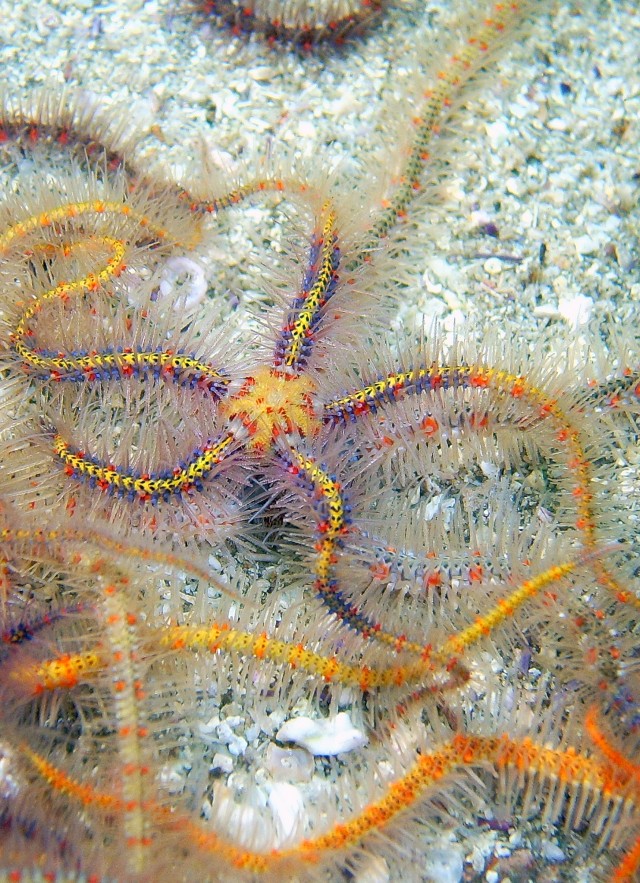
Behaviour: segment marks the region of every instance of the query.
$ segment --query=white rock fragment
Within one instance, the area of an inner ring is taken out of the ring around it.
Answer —
[[[509,842],[512,847],[520,847],[523,840],[523,836],[521,831],[515,830],[509,835]]]
[[[510,176],[505,183],[505,188],[508,193],[518,198],[522,198],[526,192],[526,187],[523,181],[518,177],[514,176]]]
[[[361,111],[363,106],[361,101],[357,100],[354,94],[351,90],[344,90],[344,94],[337,99],[329,103],[325,108],[326,113],[335,118],[340,118],[349,114]]]
[[[280,848],[284,845],[293,841],[303,829],[306,814],[302,795],[299,789],[292,784],[281,782],[277,782],[272,785],[267,801],[273,815],[276,833],[276,839],[275,848]]]
[[[450,314],[444,317],[442,324],[445,331],[449,337],[448,342],[455,337],[459,338],[464,332],[465,327],[467,323],[467,318],[464,312],[460,309],[454,309]]]
[[[453,511],[455,507],[455,501],[443,493],[441,494],[436,494],[428,500],[423,509],[423,516],[425,521],[430,521],[441,513],[445,513],[445,518],[448,522],[453,515]]]
[[[548,303],[544,303],[534,307],[532,313],[535,318],[545,318],[558,319],[559,317],[558,309],[555,305]]]
[[[251,744],[256,741],[261,731],[261,727],[256,723],[246,729],[244,735],[247,741]]]
[[[168,765],[163,766],[159,773],[158,779],[163,789],[170,794],[179,794],[183,791],[185,783],[185,772],[184,767],[180,764]]]
[[[303,716],[290,719],[279,730],[275,737],[280,741],[293,742],[302,746],[315,756],[327,756],[340,754],[367,745],[367,739],[363,732],[354,727],[347,712],[341,712],[332,718],[313,719]]]
[[[459,313],[461,313],[461,307],[463,306],[463,302],[456,293],[456,291],[444,289],[442,296],[447,307],[452,311]]]
[[[426,289],[429,294],[441,294],[443,289],[442,284],[438,282],[434,282],[427,270],[423,275],[423,279]]]
[[[239,802],[237,793],[234,789],[217,783],[214,789],[212,802],[209,807],[203,806],[204,811],[209,813],[212,828],[227,832],[240,832],[241,842],[251,843],[252,847],[258,850],[264,849],[272,842],[273,832],[269,823],[265,824],[265,814],[263,809],[266,805],[266,801],[262,799],[259,789],[252,789]]]
[[[552,286],[555,293],[560,297],[567,296],[567,292],[569,288],[569,283],[565,275],[560,274],[556,278],[552,280]]]
[[[519,96],[511,105],[509,109],[511,116],[518,120],[522,120],[531,115],[533,106],[533,104],[529,99],[524,96]]]
[[[573,297],[560,298],[558,304],[558,312],[561,318],[574,329],[587,324],[590,320],[593,311],[594,305],[592,298],[582,295],[577,295]]]
[[[422,311],[416,313],[414,320],[414,327],[417,331],[421,332],[446,312],[446,306],[441,299],[434,297],[428,297],[422,305]]]
[[[264,65],[263,66],[251,67],[247,70],[247,75],[257,82],[271,81],[278,72],[272,67]]]
[[[244,754],[248,746],[247,740],[241,736],[234,736],[228,743],[228,749],[231,755],[236,757]]]
[[[563,850],[556,844],[551,841],[545,840],[541,842],[541,851],[545,860],[555,863],[560,863],[566,861],[567,856]]]
[[[234,734],[228,722],[225,720],[218,724],[216,728],[218,740],[224,744],[227,744],[234,738]]]
[[[12,759],[10,749],[4,743],[0,748],[0,797],[5,800],[15,797],[18,793],[19,789],[18,783],[12,772]]]
[[[213,771],[220,771],[227,774],[232,772],[234,764],[232,758],[228,755],[217,752],[213,757],[210,768]]]
[[[299,121],[297,128],[297,132],[299,137],[303,138],[314,139],[316,136],[316,130],[314,125],[310,121],[306,120]]]
[[[510,131],[504,120],[497,120],[496,122],[490,123],[486,126],[486,131],[488,140],[492,148],[496,149],[501,145],[508,141]]]
[[[535,226],[536,220],[533,212],[528,209],[525,209],[520,217],[520,221],[522,228],[527,229]]]
[[[463,875],[463,854],[458,848],[450,847],[446,848],[433,848],[426,853],[424,868],[426,879],[435,883],[460,883]]]
[[[588,255],[596,252],[598,248],[598,243],[593,237],[585,234],[576,238],[574,241],[574,246],[578,256]]]
[[[488,478],[495,479],[499,478],[501,471],[500,466],[492,462],[482,460],[484,461],[480,461],[480,468],[484,475]]]
[[[211,739],[212,735],[220,723],[219,716],[215,715],[206,722],[198,722],[197,727],[199,734],[202,739]]]
[[[573,330],[587,324],[590,320],[594,306],[593,298],[582,295],[577,295],[572,297],[559,297],[557,307],[552,304],[541,304],[534,308],[533,315],[537,318],[563,319]]]
[[[276,709],[268,715],[268,719],[273,728],[279,727],[283,724],[286,717],[285,711],[281,708]]]
[[[473,870],[477,875],[482,871],[485,866],[485,855],[479,845],[474,845],[472,849],[470,861]]]
[[[462,302],[455,293],[461,286],[461,273],[441,257],[435,256],[430,258],[423,274],[423,282],[428,293],[434,295],[439,295],[444,301],[450,310],[459,308]]]

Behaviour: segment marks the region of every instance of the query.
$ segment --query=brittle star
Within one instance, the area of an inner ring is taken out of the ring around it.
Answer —
[[[180,237],[154,211],[144,211],[144,196],[114,198],[110,190],[81,199],[63,198],[49,211],[33,212],[10,224],[0,236],[0,253],[19,253],[30,261],[57,262],[53,285],[40,284],[14,324],[11,345],[15,358],[39,379],[54,384],[122,384],[144,379],[150,391],[165,382],[216,404],[223,429],[170,470],[143,472],[108,463],[75,447],[63,429],[53,432],[53,454],[67,476],[134,505],[175,507],[209,490],[234,453],[245,451],[260,472],[274,463],[307,506],[311,498],[317,515],[313,589],[328,611],[367,641],[378,641],[391,651],[415,656],[409,663],[371,667],[262,634],[231,627],[228,622],[162,627],[151,634],[156,646],[168,651],[231,652],[288,665],[332,683],[347,684],[368,691],[381,686],[430,688],[435,694],[462,685],[468,675],[460,659],[540,592],[591,569],[596,582],[613,592],[617,600],[638,605],[637,598],[618,584],[601,562],[612,548],[600,543],[597,520],[598,468],[588,447],[581,409],[585,399],[559,393],[559,383],[482,362],[418,360],[414,366],[367,377],[351,391],[323,396],[315,356],[318,342],[331,335],[336,301],[349,298],[349,277],[367,258],[404,211],[419,183],[429,140],[469,61],[500,31],[511,12],[502,10],[473,37],[468,48],[453,58],[435,90],[428,94],[402,181],[358,248],[343,259],[337,213],[330,200],[322,203],[302,282],[288,307],[269,359],[249,373],[235,392],[226,368],[179,349],[133,346],[106,349],[57,351],[37,344],[37,324],[48,305],[107,295],[136,248],[173,247]],[[352,473],[367,468],[362,446],[332,446],[332,437],[373,427],[379,415],[396,421],[408,437],[438,448],[452,423],[464,421],[468,433],[491,433],[496,415],[522,434],[535,430],[538,444],[563,477],[564,521],[574,548],[552,564],[537,560],[528,578],[514,577],[473,621],[452,629],[435,647],[392,629],[361,609],[349,586],[337,574],[338,555],[353,533],[346,487]],[[523,768],[569,780],[576,789],[595,780],[605,795],[610,786],[610,765],[577,764],[572,750],[538,750],[534,745],[458,735],[430,755],[426,753],[382,798],[355,818],[297,849],[312,862],[320,852],[350,845],[416,802],[421,792],[463,764],[490,762],[498,768]],[[137,675],[136,639],[152,632],[136,620],[136,603],[128,598],[126,579],[106,560],[99,573],[105,584],[104,621],[111,655],[98,643],[89,651],[41,661],[34,676],[43,691],[69,688],[96,671],[124,672],[114,687],[132,720],[143,691]],[[144,801],[142,784],[129,779],[123,799],[76,780],[29,747],[21,751],[53,790],[89,805],[129,816],[126,828],[134,839],[143,833],[143,810],[156,822],[185,832],[204,849],[224,853],[232,864],[259,873],[287,853],[254,854],[229,846],[154,801]],[[288,190],[278,181],[262,180],[203,204],[182,192],[179,200],[198,214],[219,211],[262,189]],[[122,755],[135,752],[143,733],[127,727]],[[637,771],[632,767],[621,787],[636,795]],[[321,460],[328,449],[340,454],[335,472]],[[68,282],[63,274],[66,265],[85,267]],[[616,380],[614,392],[629,390]],[[123,663],[121,646],[130,648]],[[592,727],[600,744],[606,740]]]
[[[227,421],[222,431],[168,471],[141,472],[107,463],[76,447],[60,432],[54,432],[53,451],[68,477],[85,481],[107,494],[146,504],[178,502],[185,496],[206,492],[207,479],[240,449],[278,463],[304,495],[316,499],[318,511],[314,590],[327,608],[352,629],[393,649],[411,651],[427,661],[432,649],[386,629],[375,618],[360,611],[335,577],[336,556],[350,530],[349,506],[340,479],[311,452],[315,446],[323,450],[332,427],[356,425],[410,397],[428,402],[420,410],[419,432],[423,438],[437,443],[442,428],[435,413],[441,396],[486,393],[499,409],[501,402],[518,402],[526,415],[519,424],[546,428],[550,458],[564,463],[576,509],[574,524],[583,548],[573,561],[549,569],[515,589],[510,599],[461,634],[453,635],[439,654],[439,661],[451,666],[454,658],[546,585],[590,560],[600,582],[626,602],[632,598],[604,568],[597,555],[591,467],[578,429],[555,396],[520,375],[484,364],[420,364],[372,378],[350,392],[321,400],[312,360],[317,339],[328,334],[336,292],[344,299],[343,265],[352,273],[365,264],[380,241],[405,212],[419,185],[422,168],[429,158],[428,145],[460,85],[482,64],[485,54],[519,13],[517,5],[498,5],[473,36],[449,60],[432,89],[425,92],[424,105],[402,179],[356,251],[342,260],[336,211],[329,199],[323,203],[316,232],[312,236],[306,272],[281,326],[270,361],[250,373],[236,392],[230,393],[228,372],[189,353],[166,349],[112,348],[96,351],[56,352],[36,346],[33,324],[47,303],[90,294],[106,287],[125,270],[128,251],[147,245],[174,245],[177,237],[155,215],[125,198],[113,198],[113,193],[64,203],[14,222],[0,236],[0,254],[19,250],[70,261],[88,253],[107,254],[105,262],[70,281],[60,281],[36,294],[15,325],[11,343],[16,356],[29,370],[56,383],[91,383],[142,377],[195,390],[218,404],[219,416]],[[259,191],[289,189],[280,179],[254,180],[206,203],[183,191],[178,200],[196,215],[219,212]],[[128,232],[121,238],[117,232],[86,233],[93,219],[110,218]],[[83,141],[70,127],[48,134],[57,142]],[[105,147],[110,166],[126,164]],[[487,418],[477,414],[476,431],[487,430]],[[42,233],[44,242],[32,241]]]

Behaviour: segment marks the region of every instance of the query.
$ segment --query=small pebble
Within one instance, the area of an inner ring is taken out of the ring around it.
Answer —
[[[493,148],[497,148],[504,143],[509,140],[510,133],[510,129],[503,120],[497,120],[496,122],[490,123],[486,126],[487,137],[489,142]]]
[[[228,749],[231,755],[236,756],[240,756],[244,754],[248,745],[247,740],[241,736],[235,736],[228,742]]]
[[[506,180],[505,188],[509,194],[519,198],[523,197],[526,192],[526,186],[520,177],[511,176]]]
[[[588,235],[582,235],[574,240],[574,246],[578,256],[593,254],[597,250],[598,246],[594,239]]]
[[[461,850],[455,847],[433,848],[426,853],[424,863],[424,873],[427,880],[431,880],[435,883],[460,883],[463,876],[463,854]]]
[[[316,135],[316,130],[314,125],[309,121],[299,121],[297,128],[297,132],[300,137],[306,139],[315,139]]]
[[[594,306],[594,302],[590,297],[579,294],[573,297],[560,298],[558,304],[558,312],[561,318],[569,325],[575,329],[581,326],[588,324],[591,318]]]
[[[551,841],[544,840],[541,845],[541,852],[544,858],[548,861],[558,863],[564,862],[566,859],[566,855],[562,849],[556,844]]]
[[[218,770],[224,773],[231,773],[234,765],[232,758],[228,755],[217,752],[214,756],[211,763],[210,769],[214,771]]]
[[[307,782],[311,779],[314,768],[314,760],[308,751],[302,748],[282,748],[271,742],[267,749],[265,766],[275,780],[291,782]]]
[[[487,274],[492,275],[497,275],[501,273],[503,268],[503,264],[497,257],[493,257],[486,260],[483,266],[483,268]]]

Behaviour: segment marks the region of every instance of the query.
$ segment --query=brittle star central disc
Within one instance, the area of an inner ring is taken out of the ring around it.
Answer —
[[[239,394],[221,405],[222,410],[230,419],[239,418],[249,433],[249,446],[258,450],[266,450],[280,433],[290,434],[296,432],[305,437],[316,433],[321,425],[312,403],[316,385],[308,375],[290,375],[261,365],[245,382]]]

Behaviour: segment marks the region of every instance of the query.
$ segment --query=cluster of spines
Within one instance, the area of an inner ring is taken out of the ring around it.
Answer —
[[[134,142],[123,121],[123,115],[113,117],[104,114],[100,108],[85,99],[81,100],[64,92],[57,95],[51,92],[36,93],[35,99],[27,103],[13,101],[4,93],[0,98],[0,148],[14,143],[23,148],[33,150],[43,146],[55,145],[74,155],[78,161],[86,160],[111,172],[118,170],[130,171],[124,158],[132,153]]]
[[[125,541],[89,526],[84,528],[66,525],[53,528],[40,528],[4,526],[0,528],[0,543],[9,550],[14,546],[28,546],[30,550],[49,557],[55,557],[55,550],[76,545],[94,547],[115,558],[126,559],[141,562],[146,565],[161,565],[171,571],[183,571],[201,581],[216,585],[221,592],[237,599],[236,595],[229,586],[219,582],[207,567],[201,566],[195,558],[183,556],[151,546],[136,544],[129,540]],[[248,598],[243,603],[248,604]]]
[[[26,614],[20,621],[9,624],[8,621],[0,634],[0,642],[9,645],[18,645],[31,640],[40,632],[49,628],[64,617],[82,612],[85,607],[81,602],[70,606],[64,607],[27,618]]]
[[[279,0],[255,0],[249,3],[241,3],[236,0],[206,0],[203,5],[204,12],[209,15],[214,14],[229,26],[235,35],[250,32],[258,32],[270,43],[285,41],[305,52],[309,51],[322,42],[330,42],[339,46],[348,38],[360,34],[377,20],[386,4],[384,0],[325,0],[321,3],[308,4],[302,0],[287,4]]]
[[[494,579],[507,575],[508,569],[502,568],[497,560],[489,554],[478,549],[468,550],[461,550],[457,557],[453,550],[444,557],[431,549],[419,555],[412,549],[387,546],[381,538],[371,535],[366,531],[361,531],[364,542],[358,544],[354,539],[350,543],[350,551],[360,557],[374,581],[385,585],[394,586],[403,583],[418,587],[426,593],[441,593],[451,587],[455,581],[470,585],[480,582],[488,576]]]

